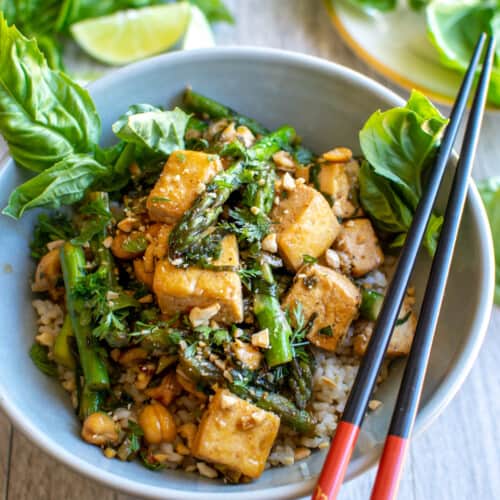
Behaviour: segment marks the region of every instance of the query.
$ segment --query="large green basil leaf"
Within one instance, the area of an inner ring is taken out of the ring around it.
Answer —
[[[359,134],[361,148],[365,157],[373,168],[376,174],[392,181],[408,205],[414,210],[422,194],[422,181],[423,175],[439,144],[440,138],[447,121],[431,103],[420,93],[414,90],[406,106],[394,108],[384,112],[376,111],[368,120]]]
[[[172,111],[164,111],[151,105],[143,104],[131,106],[128,111],[115,122],[112,127],[113,132],[123,141],[135,144],[153,152],[168,155],[176,150],[185,148],[184,137],[187,124],[189,120],[190,116],[180,109],[176,108]]]
[[[436,151],[444,128],[447,122],[427,98],[414,90],[405,107],[394,108],[384,112],[377,111],[368,120],[360,133],[360,144],[366,160],[362,165],[360,171],[360,200],[363,207],[377,228],[395,237],[391,246],[402,246],[412,221],[414,212],[421,197],[427,170]],[[424,244],[431,254],[435,252],[437,241],[442,223],[442,217],[433,215],[427,228]]]
[[[491,228],[495,252],[496,270],[495,304],[500,305],[500,177],[496,177],[478,183],[478,187],[487,212]]]
[[[390,233],[405,233],[408,229],[412,221],[413,216],[412,212],[397,193],[392,183],[383,177],[377,175],[369,164],[365,160],[361,166],[359,175],[360,193],[360,198],[364,209],[372,218],[378,229]]]
[[[35,41],[27,39],[14,26],[9,28],[3,16],[0,12],[0,132],[7,141],[11,154],[20,165],[35,171],[41,171],[53,165],[71,153],[88,153],[93,151],[100,135],[100,121],[89,94],[62,72],[51,70],[48,66]]]
[[[64,205],[69,205],[81,200],[84,196],[87,189],[106,178],[110,175],[109,169],[96,161],[93,157],[82,154],[71,154],[62,160],[16,188],[10,195],[8,204],[1,213],[16,218],[21,217],[26,210],[37,208],[49,208],[56,209]]]

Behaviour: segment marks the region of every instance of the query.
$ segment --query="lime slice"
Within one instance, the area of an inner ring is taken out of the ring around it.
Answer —
[[[197,6],[191,5],[191,15],[188,27],[183,41],[182,48],[186,50],[191,49],[215,47],[215,42],[212,30],[206,17],[200,9]]]
[[[90,55],[99,60],[112,65],[122,65],[162,52],[174,45],[184,33],[188,24],[191,10],[188,2],[184,2],[120,11],[111,15],[85,20],[71,25],[71,32],[74,38],[81,48]]]

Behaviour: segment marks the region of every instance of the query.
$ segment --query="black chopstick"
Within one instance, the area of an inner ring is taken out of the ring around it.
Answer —
[[[380,462],[372,495],[372,500],[388,500],[396,497],[399,481],[403,466],[405,454],[419,404],[433,340],[442,304],[459,228],[468,190],[468,185],[478,141],[488,90],[494,54],[495,39],[490,37],[483,66],[468,122],[459,161],[454,178],[447,206],[436,252],[432,265],[411,349],[403,377],[383,453]]]
[[[351,391],[313,495],[313,499],[323,500],[336,498],[346,472],[372,392],[390,340],[391,334],[396,323],[418,252],[422,243],[425,232],[452,149],[464,113],[486,37],[483,33],[477,42],[471,62],[465,75],[438,153],[426,187],[426,191],[419,203],[400,256],[399,262],[389,287],[377,321]]]

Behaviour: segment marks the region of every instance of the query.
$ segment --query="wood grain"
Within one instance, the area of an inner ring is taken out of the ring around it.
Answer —
[[[498,363],[500,356],[500,309],[495,309],[485,345],[474,368],[462,389],[447,409],[428,431],[413,442],[401,485],[400,498],[404,500],[457,500],[474,498],[485,500],[499,498],[500,480],[498,472],[500,468],[500,400],[497,395],[500,382]],[[333,60],[362,72],[393,88],[404,96],[408,93],[390,84],[356,58],[335,33],[320,0],[226,0],[236,17],[236,27],[222,26],[217,28],[217,42],[222,45],[258,45],[298,51]],[[11,432],[7,419],[0,412],[0,499],[17,500],[134,500],[134,498],[114,492],[76,474],[47,456],[16,431]],[[500,152],[497,129],[500,124],[500,117],[489,115],[485,119],[475,173],[476,179],[499,173],[496,165]],[[345,485],[339,497],[343,500],[361,500],[369,498],[374,473],[373,471]]]
[[[4,500],[7,496],[8,478],[8,474],[10,458],[12,428],[10,423],[6,416],[0,411],[0,499]]]

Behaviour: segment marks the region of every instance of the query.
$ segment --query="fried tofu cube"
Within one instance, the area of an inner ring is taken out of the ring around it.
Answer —
[[[273,209],[272,217],[277,235],[278,250],[288,268],[296,271],[303,263],[304,254],[314,257],[318,257],[328,249],[334,241],[341,228],[328,203],[322,194],[312,187],[298,184],[295,189]]]
[[[331,197],[332,203],[332,209],[335,215],[343,219],[351,217],[356,213],[357,208],[350,198],[352,189],[350,179],[346,171],[346,165],[342,163],[323,163],[317,175],[317,180],[321,192]]]
[[[220,309],[213,319],[227,324],[242,322],[243,318],[242,286],[240,278],[237,272],[208,270],[195,267],[184,269],[173,266],[167,258],[157,264],[154,275],[153,286],[161,311],[167,315],[189,312],[193,307],[205,308],[216,303],[220,305]],[[239,257],[237,241],[235,235],[228,235],[222,241],[222,250],[219,258],[213,262],[214,265],[239,267]]]
[[[193,455],[198,458],[226,466],[251,478],[257,478],[262,474],[269,454],[278,432],[280,424],[280,418],[273,413],[263,410],[252,404],[236,396],[227,390],[219,389],[212,398],[208,407],[202,417],[192,448]]]
[[[354,277],[359,277],[364,275],[380,266],[384,260],[384,256],[379,244],[379,242],[369,218],[360,218],[347,221],[342,224],[342,229],[336,240],[335,245],[336,250],[345,254],[350,262],[351,266],[351,272]]]
[[[405,356],[409,354],[416,328],[417,319],[412,310],[412,299],[406,297],[403,302],[398,318],[399,325],[396,326],[393,332],[386,355],[390,358]],[[353,347],[356,354],[362,357],[366,350],[375,325],[374,321],[361,320],[356,322],[354,330]]]
[[[359,289],[346,277],[340,273],[324,266],[315,264],[306,267],[298,273],[290,290],[283,303],[283,307],[292,310],[300,304],[306,321],[316,312],[317,316],[308,335],[308,339],[317,346],[329,351],[334,351],[358,313],[361,297]]]
[[[199,194],[204,191],[205,187],[222,168],[220,158],[216,155],[186,150],[173,152],[167,161],[159,178],[152,190],[147,200],[147,207],[151,220],[173,224],[190,208]]]

